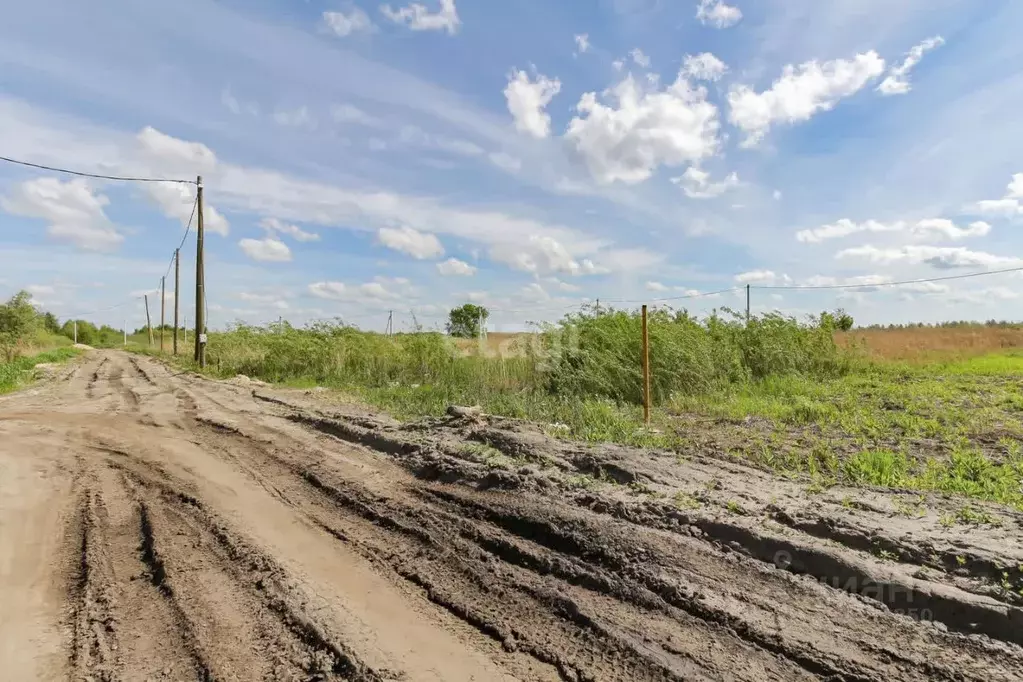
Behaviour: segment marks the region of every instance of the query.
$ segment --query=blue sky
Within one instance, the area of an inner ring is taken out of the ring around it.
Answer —
[[[370,0],[107,2],[42,1],[5,7],[0,35],[0,155],[93,172],[206,180],[208,297],[211,324],[338,317],[381,330],[391,309],[399,329],[416,317],[428,327],[442,323],[447,308],[471,299],[492,308],[492,329],[520,329],[530,321],[554,319],[584,300],[652,301],[746,285],[859,285],[848,291],[755,290],[753,307],[797,314],[843,305],[861,322],[1020,318],[1023,278],[1010,274],[879,290],[882,282],[1023,266],[1023,141],[1018,122],[1023,106],[1023,5],[1005,0],[727,0],[576,0],[572,2],[455,0],[381,3]],[[96,321],[140,327],[145,317],[137,296],[158,286],[193,203],[188,185],[135,185],[74,178],[4,164],[0,166],[0,296],[25,287],[61,317],[92,312]],[[697,312],[742,304],[738,294],[678,301]],[[183,251],[183,291],[193,291],[194,241]],[[181,308],[191,318],[191,294]]]

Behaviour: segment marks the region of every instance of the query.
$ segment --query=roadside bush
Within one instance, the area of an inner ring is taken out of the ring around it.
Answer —
[[[673,396],[702,394],[733,384],[785,375],[834,376],[847,372],[850,366],[850,356],[836,346],[833,339],[834,318],[827,315],[804,322],[775,313],[753,317],[748,321],[728,309],[701,322],[685,312],[664,308],[651,311],[648,318],[652,394],[655,402],[664,402]],[[619,402],[642,403],[641,314],[635,311],[588,308],[544,329],[543,344],[536,356],[546,389],[555,394],[607,397]]]

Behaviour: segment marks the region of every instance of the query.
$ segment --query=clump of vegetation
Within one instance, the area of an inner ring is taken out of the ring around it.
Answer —
[[[836,346],[833,338],[835,316],[826,314],[803,323],[775,312],[747,319],[727,309],[702,321],[685,311],[666,308],[651,311],[649,318],[652,399],[659,404],[678,396],[704,394],[732,386],[776,376],[799,375],[821,378],[842,375],[851,368],[852,356]],[[555,394],[582,396],[602,396],[621,403],[642,404],[641,317],[634,311],[590,307],[542,330],[540,349],[533,349],[547,390]]]

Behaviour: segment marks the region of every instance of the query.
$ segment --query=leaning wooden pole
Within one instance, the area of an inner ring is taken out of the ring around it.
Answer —
[[[148,304],[148,294],[144,295],[144,296],[147,325],[147,327],[150,349],[153,345],[153,331],[152,331],[150,315]]]
[[[160,339],[159,343],[160,351],[164,352],[165,321],[165,315],[166,310],[165,299],[166,285],[165,276],[161,278],[161,321],[159,329],[160,333]]]

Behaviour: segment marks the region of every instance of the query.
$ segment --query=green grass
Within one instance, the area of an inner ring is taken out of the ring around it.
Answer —
[[[0,394],[11,392],[27,385],[33,378],[32,370],[36,364],[64,362],[78,355],[80,351],[73,348],[63,347],[33,355],[20,357],[8,363],[0,363]]]

